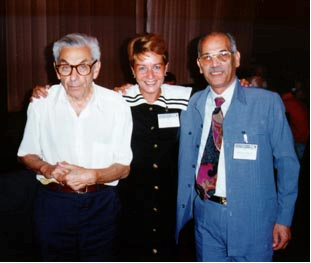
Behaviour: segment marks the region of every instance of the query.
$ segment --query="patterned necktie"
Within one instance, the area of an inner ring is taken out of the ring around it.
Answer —
[[[198,193],[202,200],[207,199],[214,195],[217,177],[217,173],[219,156],[222,140],[223,131],[222,130],[223,115],[221,110],[221,106],[225,100],[221,96],[215,99],[216,108],[213,110],[211,126],[205,147],[202,158],[196,182],[196,189]]]

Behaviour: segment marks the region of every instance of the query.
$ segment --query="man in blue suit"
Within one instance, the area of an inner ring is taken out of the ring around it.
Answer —
[[[203,37],[199,42],[197,63],[201,72],[210,85],[204,90],[196,93],[191,99],[187,111],[182,112],[181,121],[181,131],[179,161],[179,172],[177,214],[177,241],[182,228],[190,219],[194,218],[197,261],[272,261],[273,251],[286,248],[291,236],[290,226],[292,221],[298,188],[299,163],[295,153],[292,135],[285,114],[283,103],[278,94],[260,88],[242,88],[236,76],[236,70],[240,63],[240,55],[234,39],[230,34],[214,32]],[[215,107],[214,98],[220,96],[225,100],[221,107],[223,115],[223,134],[219,158],[216,183],[214,194],[199,195],[196,181],[211,123],[212,112]]]

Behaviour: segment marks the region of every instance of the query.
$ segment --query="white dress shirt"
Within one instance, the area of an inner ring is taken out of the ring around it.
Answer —
[[[52,86],[48,91],[49,94],[47,98],[34,99],[29,105],[27,115],[27,122],[25,128],[23,139],[18,151],[18,156],[24,156],[28,154],[36,154],[48,163],[53,164],[64,161],[73,164],[87,168],[104,168],[116,163],[129,165],[132,159],[132,153],[130,145],[132,130],[132,121],[130,109],[120,94],[97,85],[93,83],[93,95],[86,107],[78,116],[72,107],[69,102],[64,88],[61,84]],[[47,180],[44,176],[38,174],[37,179],[43,183],[48,183],[51,179]],[[117,185],[117,180],[106,184],[113,185]]]
[[[196,174],[198,174],[198,170],[200,166],[203,154],[207,139],[210,129],[211,124],[212,114],[216,106],[214,99],[217,97],[223,97],[225,100],[221,107],[224,118],[228,109],[230,105],[234,90],[235,85],[237,80],[236,80],[221,94],[216,94],[209,86],[210,90],[207,98],[205,108],[205,118],[203,126],[202,134],[198,157]],[[226,197],[226,181],[224,149],[223,148],[225,138],[223,138],[220,153],[218,167],[216,186],[215,193],[216,196]]]

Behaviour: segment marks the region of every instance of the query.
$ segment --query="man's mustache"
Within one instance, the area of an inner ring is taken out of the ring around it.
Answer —
[[[209,73],[213,73],[219,71],[224,71],[224,68],[221,66],[214,66],[216,67],[211,67],[208,71]]]

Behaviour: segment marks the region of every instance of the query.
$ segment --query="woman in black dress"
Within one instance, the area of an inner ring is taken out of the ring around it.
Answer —
[[[137,84],[128,88],[123,96],[130,105],[133,119],[133,130],[131,146],[133,151],[133,159],[129,176],[124,180],[120,181],[118,186],[124,209],[121,255],[123,261],[176,261],[176,247],[174,238],[177,182],[177,168],[179,117],[180,111],[186,109],[191,92],[191,88],[173,85],[164,84],[165,74],[168,68],[168,57],[166,45],[163,39],[158,35],[147,33],[133,38],[128,46],[128,52],[131,69]]]

